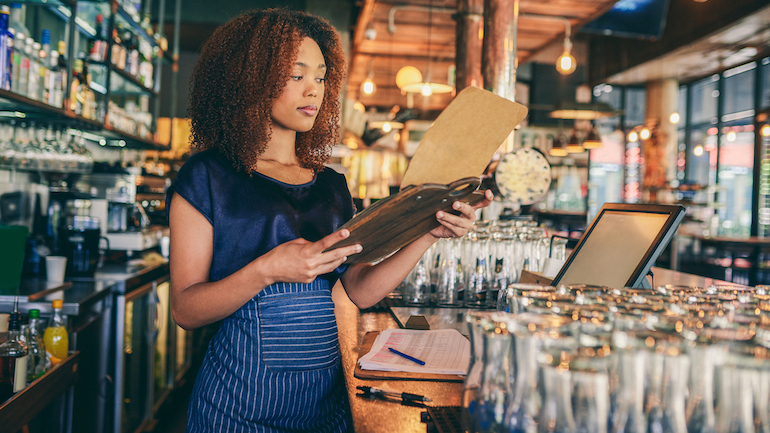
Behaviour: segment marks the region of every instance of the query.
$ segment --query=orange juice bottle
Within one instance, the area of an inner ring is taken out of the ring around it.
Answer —
[[[62,300],[52,300],[53,316],[46,329],[44,335],[44,343],[47,357],[51,359],[51,365],[55,365],[68,356],[68,337],[64,317],[61,312],[63,304]]]

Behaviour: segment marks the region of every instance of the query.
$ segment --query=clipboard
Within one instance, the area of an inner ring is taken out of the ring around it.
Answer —
[[[341,227],[350,230],[351,236],[333,245],[325,251],[360,243],[364,251],[347,257],[346,263],[372,263],[387,257],[409,243],[439,226],[434,214],[440,210],[450,213],[457,214],[452,208],[454,201],[462,200],[472,206],[484,200],[483,192],[475,192],[481,182],[480,178],[495,152],[529,111],[525,106],[498,96],[491,92],[475,87],[464,88],[439,116],[423,137],[411,161],[403,179],[400,192],[377,202],[356,215],[351,221]]]
[[[364,370],[360,368],[360,365],[357,360],[354,371],[354,377],[365,380],[403,380],[428,381],[464,382],[465,377],[458,375],[434,374],[407,372],[371,370]],[[359,350],[359,358],[370,351],[380,331],[370,331],[365,334]]]
[[[441,225],[434,215],[440,210],[448,213],[459,214],[452,208],[453,202],[460,201],[473,205],[484,199],[484,194],[475,191],[480,183],[479,178],[465,178],[447,185],[426,184],[417,186],[410,186],[399,193],[379,201],[360,212],[357,216],[341,227],[350,231],[350,236],[332,246],[328,250],[361,243],[363,248],[362,252],[348,256],[346,263],[371,263],[382,259]]]

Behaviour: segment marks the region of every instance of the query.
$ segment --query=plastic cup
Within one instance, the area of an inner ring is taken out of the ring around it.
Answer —
[[[62,256],[46,256],[46,263],[47,283],[60,283],[64,282],[66,267],[67,258]]]

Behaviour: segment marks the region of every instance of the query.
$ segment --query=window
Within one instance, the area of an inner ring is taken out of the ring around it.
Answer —
[[[754,126],[750,117],[741,121],[725,124],[722,130],[719,153],[719,168],[717,181],[719,186],[718,200],[719,208],[718,212],[720,225],[719,234],[723,236],[734,237],[748,237],[750,233],[751,221],[754,154]]]
[[[691,124],[696,125],[715,123],[717,122],[717,104],[719,96],[719,91],[718,86],[719,76],[715,75],[695,83],[692,85],[691,108]]]
[[[727,71],[723,74],[724,79],[723,112],[723,121],[727,122],[745,117],[749,117],[754,115],[754,89],[756,62],[752,62],[732,69]]]
[[[646,97],[646,93],[645,89],[633,88],[626,88],[626,95],[624,111],[625,111],[625,118],[624,127],[633,127],[638,125],[642,125],[645,121]]]
[[[770,108],[770,57],[761,60],[762,69],[761,73],[762,93],[760,104],[762,109]]]

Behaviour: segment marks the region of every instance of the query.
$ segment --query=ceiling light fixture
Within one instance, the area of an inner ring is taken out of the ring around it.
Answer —
[[[639,136],[642,140],[648,140],[651,136],[651,132],[648,128],[644,128],[640,131]]]
[[[766,124],[762,126],[760,130],[760,134],[764,137],[770,137],[770,125]]]
[[[376,85],[373,80],[373,60],[374,59],[370,58],[369,66],[369,70],[367,78],[362,82],[361,87],[361,91],[363,94],[368,96],[374,94],[376,91]]]
[[[639,136],[637,132],[635,131],[630,131],[627,138],[629,143],[630,141],[631,143],[636,142],[639,140]]]
[[[581,143],[579,139],[575,130],[573,129],[566,146],[566,151],[569,153],[582,153],[585,149]]]
[[[560,57],[556,60],[556,67],[558,72],[563,75],[569,75],[576,71],[576,60],[571,52],[572,48],[571,35],[571,26],[568,20],[565,20],[565,29],[564,50]]]
[[[673,112],[670,116],[670,118],[669,119],[672,124],[678,124],[680,120],[680,116],[678,112]]]
[[[557,135],[553,140],[551,148],[548,153],[552,156],[563,157],[567,156],[569,152],[566,149],[564,145],[564,141],[561,136],[562,135]]]
[[[594,128],[591,128],[584,141],[583,142],[583,147],[586,149],[593,149],[602,147],[603,143],[601,139]]]
[[[430,96],[437,93],[451,93],[455,88],[446,84],[436,83],[431,81],[431,49],[432,19],[433,5],[431,0],[428,7],[428,21],[427,44],[427,59],[425,76],[423,81],[421,76],[421,81],[405,83],[399,87],[403,92],[410,93],[419,93],[426,97]],[[398,83],[398,75],[397,77],[397,85]]]

